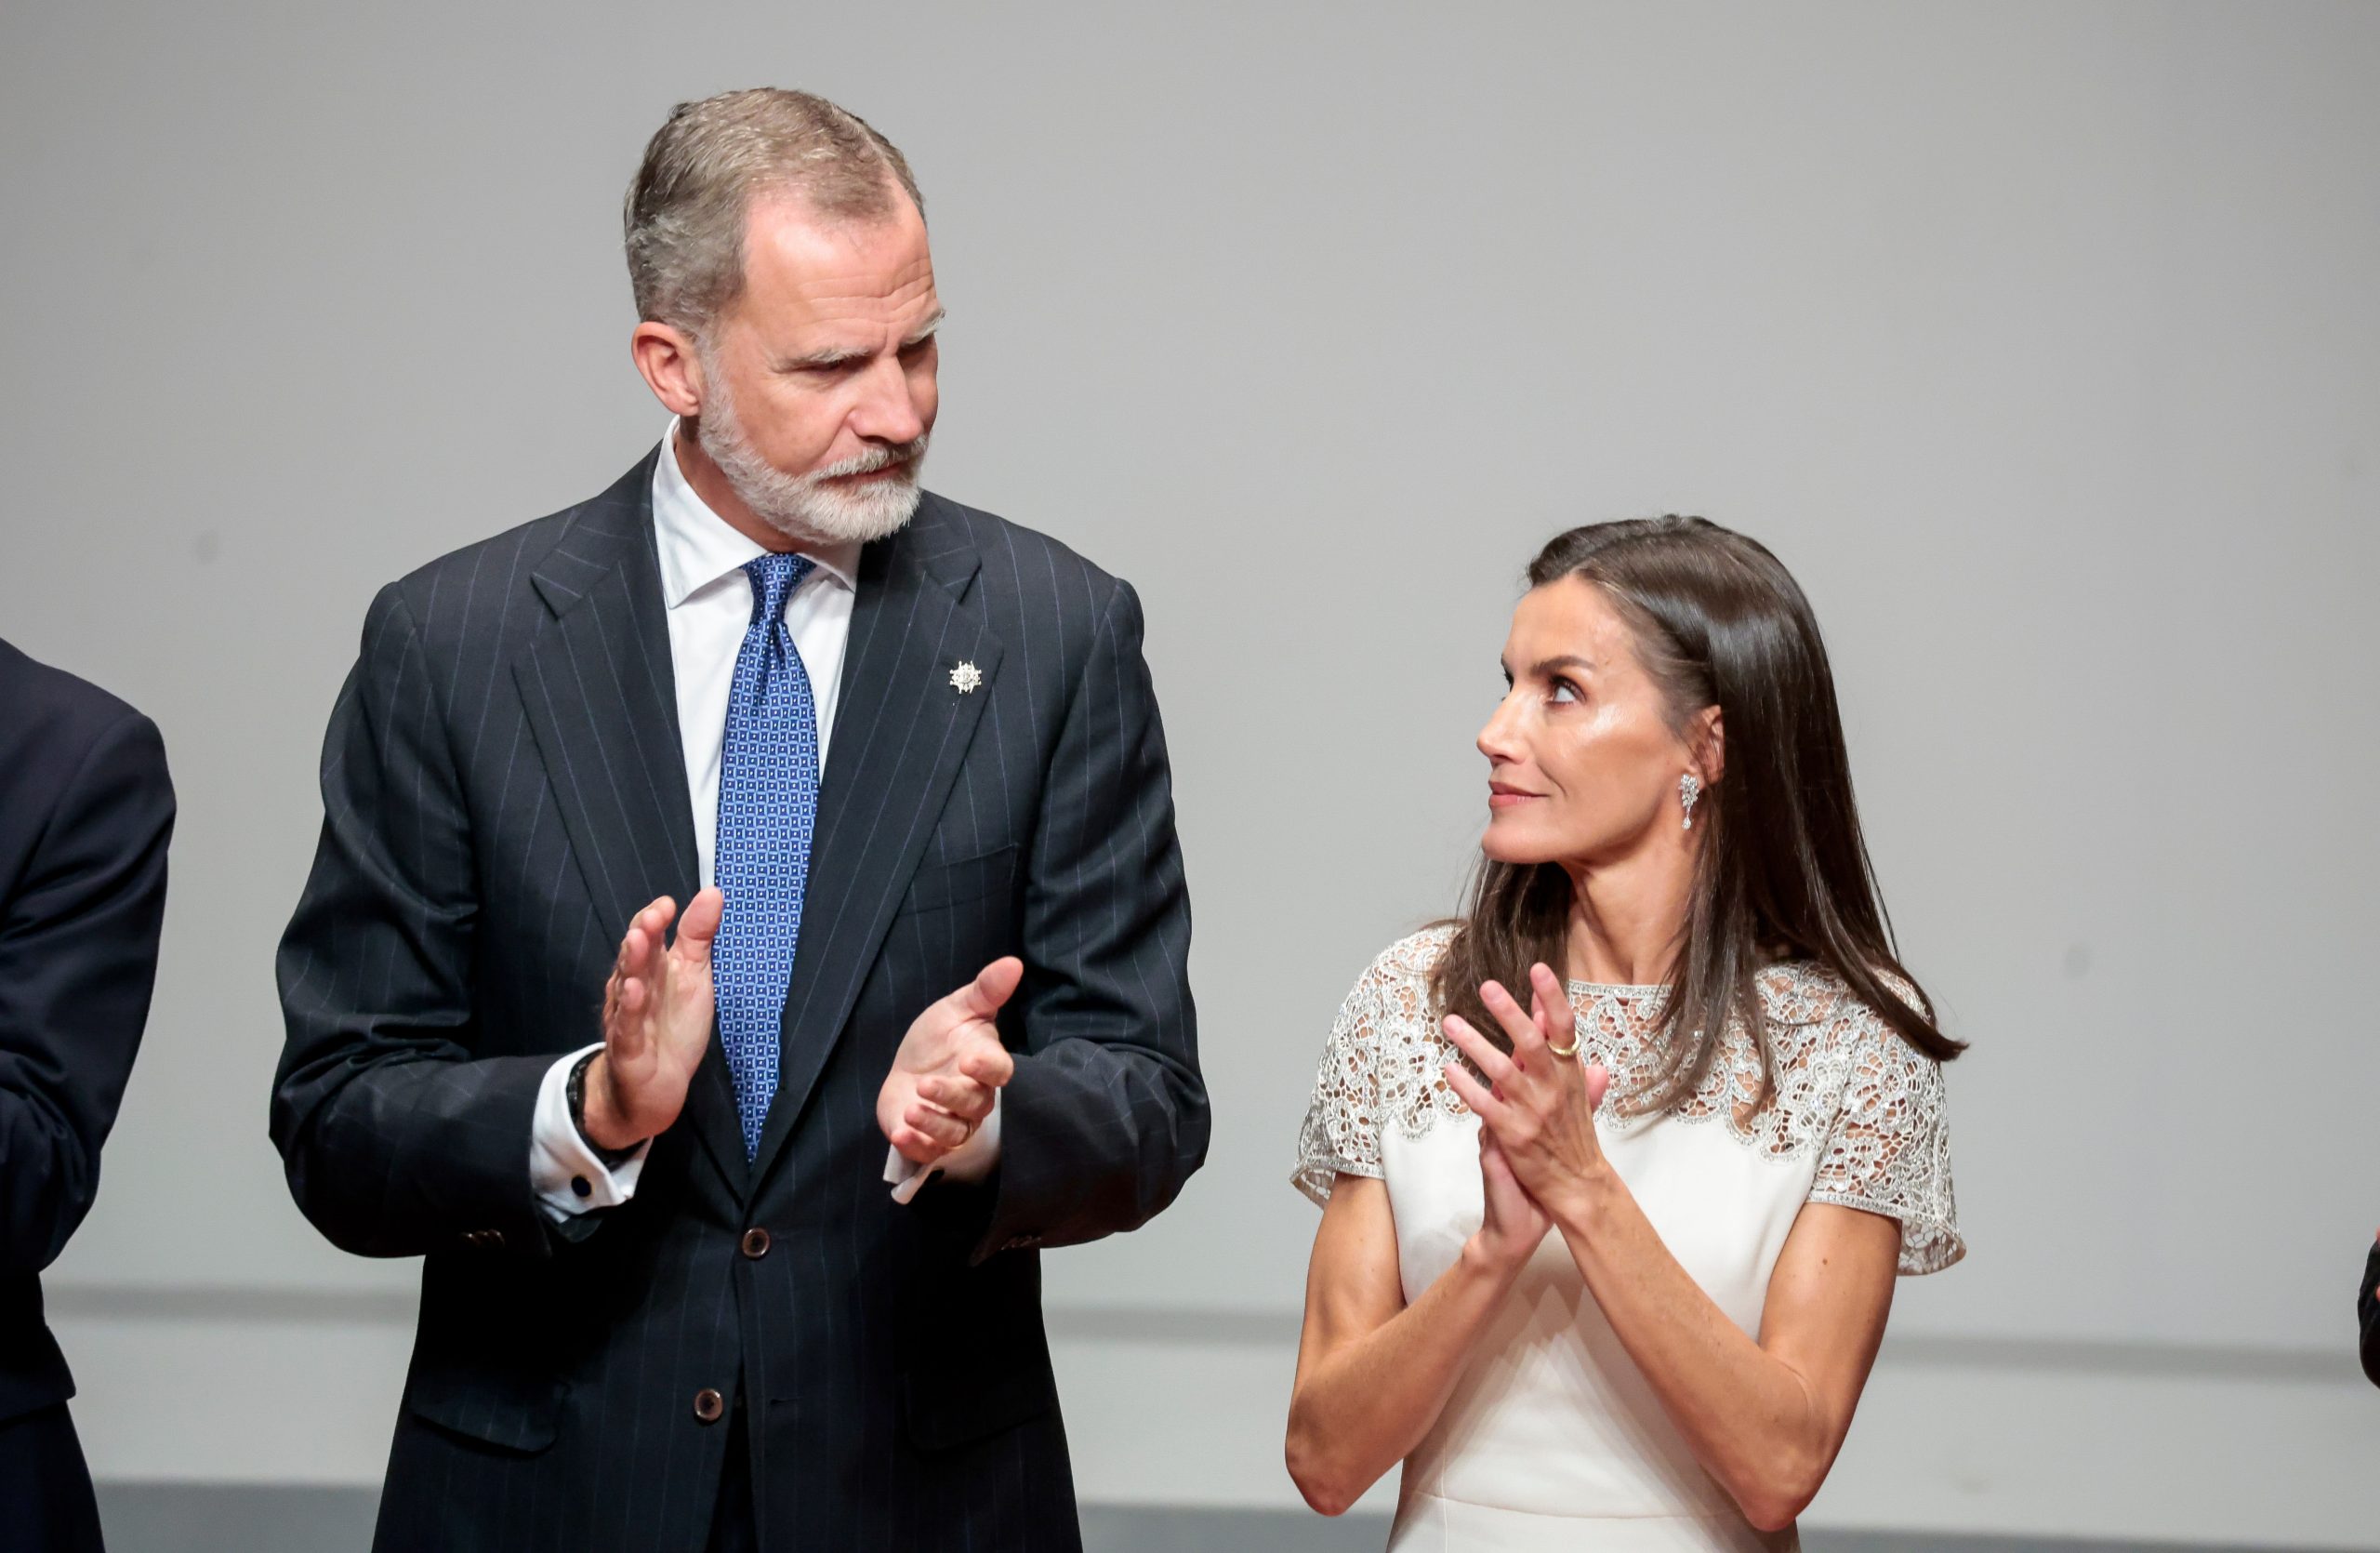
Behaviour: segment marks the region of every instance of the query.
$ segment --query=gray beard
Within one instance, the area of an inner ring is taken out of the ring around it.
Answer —
[[[929,440],[925,435],[899,446],[875,446],[848,460],[800,475],[787,474],[768,462],[750,443],[735,415],[721,375],[706,365],[705,378],[712,392],[695,424],[698,445],[725,477],[731,488],[750,511],[790,539],[809,544],[869,543],[896,533],[913,516],[921,496],[918,481]],[[868,472],[898,462],[907,465],[899,475],[845,490],[826,484],[840,477]]]

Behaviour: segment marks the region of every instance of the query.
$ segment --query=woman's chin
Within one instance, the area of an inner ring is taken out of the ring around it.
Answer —
[[[1489,861],[1516,866],[1526,866],[1551,861],[1556,854],[1546,846],[1519,832],[1518,828],[1502,826],[1491,820],[1481,839],[1481,851]]]

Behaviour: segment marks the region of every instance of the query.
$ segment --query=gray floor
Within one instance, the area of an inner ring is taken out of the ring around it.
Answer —
[[[363,1553],[368,1545],[376,1495],[368,1490],[238,1485],[112,1483],[99,1485],[99,1497],[110,1553]],[[1091,1506],[1082,1520],[1086,1553],[1377,1553],[1385,1541],[1386,1520],[1357,1516],[1333,1520],[1304,1514]],[[2185,1546],[1928,1535],[1810,1533],[1804,1539],[1810,1553],[2181,1553]],[[2188,1545],[2188,1553],[2251,1553],[2212,1545]]]

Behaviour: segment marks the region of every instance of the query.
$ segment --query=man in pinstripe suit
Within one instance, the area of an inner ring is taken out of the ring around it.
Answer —
[[[935,405],[936,304],[920,204],[900,153],[853,115],[805,94],[757,90],[681,106],[650,146],[627,210],[639,368],[676,419],[667,440],[601,497],[432,563],[377,596],[325,741],[322,841],[278,962],[287,1030],[271,1124],[298,1205],[333,1242],[364,1255],[425,1255],[420,1321],[380,1507],[379,1549],[1077,1549],[1079,1536],[1038,1301],[1037,1249],[1132,1228],[1167,1205],[1203,1157],[1209,1128],[1184,972],[1189,925],[1162,739],[1132,591],[1050,538],[918,489]]]

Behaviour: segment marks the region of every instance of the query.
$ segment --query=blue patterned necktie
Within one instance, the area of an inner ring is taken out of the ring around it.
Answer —
[[[715,997],[721,1037],[734,1084],[747,1156],[753,1157],[778,1080],[780,1029],[800,929],[819,791],[818,731],[813,687],[783,618],[784,603],[815,564],[807,556],[769,552],[746,564],[754,597],[753,613],[734,665],[722,748],[714,863],[714,877],[725,898],[724,916],[713,948]]]

